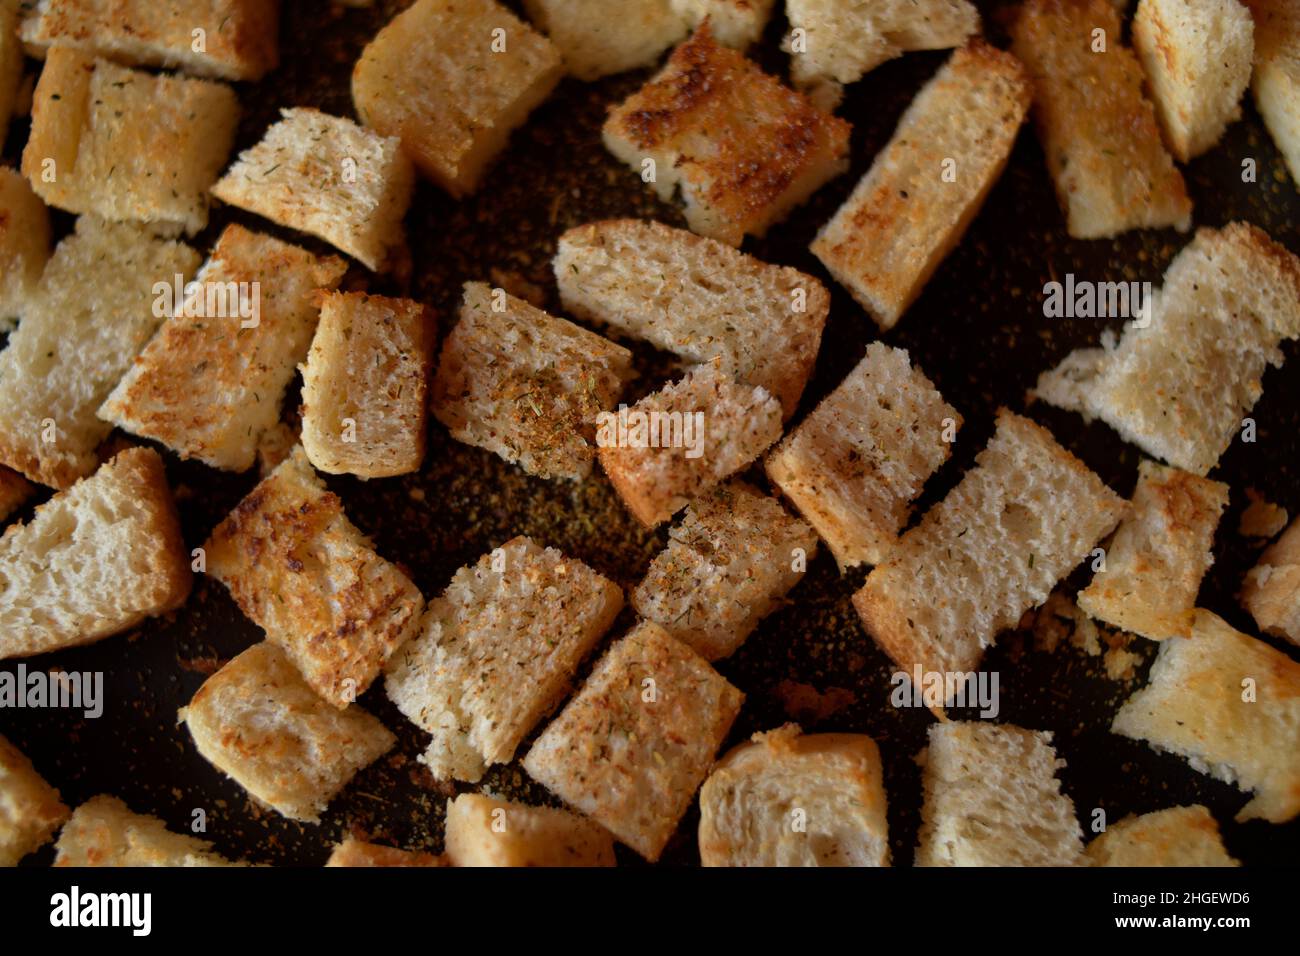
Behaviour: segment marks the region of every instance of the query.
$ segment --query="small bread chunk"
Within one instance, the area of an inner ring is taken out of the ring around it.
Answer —
[[[1104,569],[1096,571],[1091,584],[1077,595],[1077,605],[1090,615],[1113,626],[1155,640],[1189,636],[1195,615],[1195,605],[1202,578],[1213,562],[1212,543],[1219,518],[1229,499],[1228,485],[1143,460],[1129,512],[1121,522],[1106,553]]]
[[[1143,451],[1195,475],[1207,475],[1241,429],[1243,419],[1261,395],[1261,379],[1268,365],[1282,365],[1281,341],[1300,337],[1300,259],[1255,226],[1237,221],[1219,230],[1202,228],[1168,267],[1144,328],[1129,322],[1119,343],[1074,351],[1057,368],[1042,375],[1035,389],[1037,396],[1056,406],[1101,419]]]
[[[35,493],[35,487],[23,477],[9,469],[0,467],[0,522],[4,521],[29,498]]]
[[[810,246],[813,253],[869,313],[883,331],[892,328],[921,291],[942,260],[954,249],[1004,168],[1030,104],[1031,88],[1025,69],[1014,57],[977,39],[956,53],[917,96],[904,114],[889,144],[878,154],[869,171]]]
[[[1063,794],[1055,772],[1065,764],[1054,752],[1051,733],[979,722],[950,722],[931,725],[922,776],[924,793],[916,866],[1081,866],[1082,834],[1071,800]]]
[[[282,119],[269,128],[261,141],[243,152],[210,191],[222,201],[258,214],[280,225],[317,236],[378,272],[386,269],[405,242],[402,221],[410,201],[414,180],[413,169],[397,138],[381,136],[350,121],[308,108],[282,109]]]
[[[670,530],[668,547],[653,560],[646,575],[631,595],[631,603],[643,618],[653,621],[711,662],[733,654],[764,618],[782,605],[785,596],[799,581],[816,548],[816,536],[806,523],[790,516],[776,500],[737,480],[710,490],[687,506],[681,522]]]
[[[924,373],[911,366],[907,352],[876,342],[869,345],[861,362],[766,458],[767,475],[827,543],[842,570],[864,563],[879,564],[896,544],[898,533],[910,518],[911,502],[920,494],[926,480],[947,460],[962,416],[945,401]]]
[[[1071,237],[1083,239],[1108,238],[1137,228],[1191,228],[1192,206],[1182,177],[1162,143],[1153,105],[1143,95],[1144,74],[1134,52],[1121,44],[1121,17],[1109,0],[1026,0],[1012,29],[1013,53],[1028,67],[1034,81],[1034,114],[1044,152]],[[1094,45],[1104,41],[1104,52],[1094,52]],[[1102,30],[1105,36],[1095,39],[1094,30]]]
[[[157,817],[132,812],[120,799],[100,794],[80,805],[63,828],[57,844],[56,867],[225,867],[242,865],[230,861],[214,851],[211,843],[191,835],[173,832]]]
[[[775,0],[671,0],[672,9],[683,18],[688,28],[695,29],[707,18],[714,38],[723,45],[742,51],[759,39],[770,17]]]
[[[603,468],[629,510],[648,528],[672,517],[692,499],[701,496],[754,461],[781,436],[782,423],[781,404],[763,388],[738,384],[722,371],[720,360],[692,368],[682,379],[603,419],[597,431],[598,455]]]
[[[539,737],[523,761],[524,770],[564,801],[598,822],[652,863],[656,861],[683,817],[740,709],[744,696],[692,650],[652,622],[644,621],[613,645],[598,663],[581,690]]]
[[[433,312],[415,301],[357,293],[324,295],[320,318],[303,373],[302,445],[311,463],[320,470],[332,474],[348,473],[364,477],[386,477],[418,471],[424,456],[427,415],[427,387],[436,335]]]
[[[996,433],[958,485],[905,534],[883,564],[876,567],[852,599],[868,631],[903,671],[948,674],[973,672],[999,632],[1016,625],[1024,612],[1044,602],[1054,588],[1120,520],[1128,505],[1038,424],[1001,408],[998,413]]]
[[[346,518],[340,498],[326,489],[299,446],[268,478],[259,483],[217,527],[205,545],[208,572],[226,585],[241,610],[265,631],[268,639],[282,646],[314,690],[337,708],[345,708],[367,690],[392,653],[417,632],[424,603],[421,594],[401,571],[373,551],[368,539]]]
[[[0,735],[0,867],[14,867],[24,857],[48,843],[54,833],[69,817],[69,810],[62,802],[59,792],[42,778],[25,755],[8,740]]]
[[[110,220],[144,222],[163,235],[196,234],[208,221],[209,191],[230,154],[240,110],[234,91],[222,83],[137,71],[60,46],[50,50],[33,95],[31,134],[22,156],[22,171],[44,202],[77,213],[90,213]]]
[[[722,358],[722,369],[740,382],[765,388],[781,402],[785,419],[792,417],[814,366],[831,299],[820,280],[792,268],[768,265],[725,244],[655,222],[625,219],[594,223],[571,229],[561,236],[553,267],[564,308],[579,319],[608,325],[618,333],[646,341],[693,364]]]
[[[1240,100],[1250,80],[1253,51],[1253,23],[1249,10],[1236,0],[1141,0],[1132,23],[1133,45],[1143,65],[1165,139],[1173,155],[1184,163],[1210,149],[1219,141],[1228,125],[1240,117]]]
[[[349,837],[336,845],[325,865],[329,867],[443,867],[451,865],[446,857],[420,851],[411,851],[365,842]]]
[[[1252,88],[1256,106],[1296,183],[1300,183],[1300,10],[1292,0],[1245,0],[1253,15],[1255,52]]]
[[[356,704],[341,710],[317,696],[279,645],[265,641],[246,649],[210,677],[177,716],[187,724],[200,754],[259,801],[291,819],[315,823],[328,804],[356,773],[388,751],[397,740],[377,719]]]
[[[0,165],[0,331],[7,331],[22,313],[38,288],[42,271],[50,255],[50,227],[48,211],[22,175],[10,167]]]
[[[33,14],[22,24],[22,42],[38,53],[50,46],[72,47],[98,57],[150,67],[180,68],[191,74],[229,80],[258,80],[277,65],[278,2],[269,0],[115,0],[40,0]]]
[[[444,342],[432,393],[432,411],[457,440],[486,449],[540,477],[582,480],[590,474],[595,455],[592,443],[598,416],[615,403],[632,375],[630,352],[598,335],[480,282],[465,283],[459,321]]]
[[[1269,645],[1237,631],[1210,612],[1198,608],[1191,638],[1165,641],[1149,674],[1148,685],[1125,702],[1111,725],[1112,732],[1148,742],[1154,749],[1183,756],[1193,768],[1253,794],[1253,798],[1238,814],[1236,820],[1262,819],[1282,824],[1300,815],[1300,665]]]
[[[383,28],[364,50],[352,73],[353,102],[362,121],[383,135],[397,137],[419,170],[453,195],[460,198],[476,190],[489,162],[504,149],[511,132],[523,124],[530,112],[548,97],[564,73],[558,49],[495,0],[418,0]]]
[[[177,610],[188,597],[192,581],[190,563],[161,458],[153,449],[133,448],[123,451],[93,474],[40,506],[29,523],[11,525],[0,539],[0,658],[25,657],[97,641],[136,626],[146,618]]]
[[[803,96],[787,88],[736,51],[716,44],[707,22],[673,52],[663,70],[611,112],[602,132],[607,149],[644,176],[653,171],[652,183],[661,200],[669,201],[679,184],[686,205],[685,216],[692,231],[738,247],[746,234],[760,236],[830,179],[846,170],[850,123],[818,110]]]
[[[613,841],[609,833],[587,819],[564,809],[530,806],[467,793],[447,802],[445,840],[447,855],[456,867],[609,867],[615,865]]]
[[[401,648],[387,665],[385,684],[387,695],[407,718],[433,736],[421,759],[438,779],[479,780],[489,765],[510,762],[522,738],[565,697],[578,665],[593,649],[624,605],[620,588],[584,564],[520,535],[456,572],[443,595],[430,603],[421,635]]]
[[[1137,816],[1129,816],[1112,825],[1088,844],[1085,854],[1088,865],[1099,867],[1233,867],[1241,865],[1228,854],[1221,839],[1216,821],[1205,806],[1197,804],[1190,806],[1178,806]]]
[[[161,442],[185,458],[196,458],[216,468],[242,472],[253,465],[262,434],[279,420],[283,396],[309,346],[317,320],[316,289],[336,287],[347,266],[339,257],[319,258],[301,248],[233,224],[224,230],[196,279],[199,285],[176,300],[159,330],[98,411],[99,417],[132,433]]]
[[[867,735],[839,733],[801,735],[798,725],[789,724],[738,745],[719,761],[700,792],[699,852],[704,867],[847,867],[888,866],[890,858],[881,760],[877,744]]]
[[[1255,567],[1246,576],[1241,597],[1243,606],[1250,612],[1260,630],[1271,635],[1284,637],[1300,646],[1300,519],[1296,519],[1277,541],[1264,551]]]

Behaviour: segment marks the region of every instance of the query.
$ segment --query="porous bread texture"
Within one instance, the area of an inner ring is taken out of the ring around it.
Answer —
[[[463,867],[607,867],[615,865],[613,840],[609,833],[593,822],[567,810],[509,802],[481,794],[464,793],[447,802],[445,833],[446,852],[453,865]]]
[[[365,842],[352,837],[348,837],[334,847],[325,865],[327,867],[443,867],[451,865],[445,857],[419,851],[411,851]]]
[[[21,174],[8,166],[0,166],[0,333],[11,329],[39,287],[39,280],[50,253],[50,223],[47,209]]]
[[[154,816],[134,813],[118,798],[100,794],[80,805],[62,829],[57,844],[56,867],[221,867],[242,865],[230,861],[214,851],[211,843],[193,836],[169,831],[162,820]]]
[[[1148,867],[1159,866],[1232,867],[1241,865],[1228,854],[1222,842],[1216,821],[1205,806],[1197,804],[1190,806],[1178,806],[1136,816],[1129,816],[1110,826],[1087,845],[1085,852],[1087,865],[1103,867]]]
[[[1245,0],[1253,15],[1255,52],[1252,86],[1255,104],[1296,183],[1300,183],[1300,11],[1291,0]]]
[[[1263,552],[1254,568],[1247,573],[1241,596],[1242,604],[1251,614],[1261,631],[1287,639],[1300,646],[1300,519],[1296,519],[1279,539]]]
[[[42,778],[25,755],[8,740],[0,735],[0,867],[14,867],[24,857],[46,844],[69,817],[69,810],[62,802],[59,792]]]

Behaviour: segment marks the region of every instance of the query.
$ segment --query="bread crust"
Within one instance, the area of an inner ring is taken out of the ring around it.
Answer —
[[[1216,821],[1204,805],[1179,806],[1136,816],[1130,815],[1110,826],[1087,845],[1085,855],[1089,865],[1103,867],[1148,867],[1201,866],[1233,867],[1241,865],[1228,854],[1222,842]]]
[[[567,810],[509,802],[484,795],[465,793],[447,802],[445,837],[448,857],[456,867],[610,867],[616,865],[612,836],[597,824]]]

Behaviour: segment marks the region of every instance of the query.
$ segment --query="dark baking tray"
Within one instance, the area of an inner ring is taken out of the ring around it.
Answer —
[[[260,637],[219,585],[201,575],[181,612],[93,646],[28,660],[27,666],[105,672],[107,704],[99,720],[60,710],[0,710],[0,730],[26,752],[71,805],[106,792],[183,830],[200,808],[219,851],[261,863],[320,865],[334,842],[349,831],[403,847],[440,849],[445,801],[456,789],[433,781],[416,759],[426,739],[373,688],[361,700],[400,737],[395,751],[358,775],[317,826],[296,824],[261,809],[200,757],[174,716],[213,669]],[[991,435],[995,407],[1025,408],[1025,390],[1071,348],[1097,342],[1102,322],[1043,318],[1040,289],[1052,276],[1155,280],[1188,237],[1171,232],[1133,232],[1111,242],[1068,239],[1036,137],[1026,125],[1004,174],[966,236],[885,342],[904,348],[966,418],[951,461],[928,484],[921,508],[943,496]],[[346,284],[413,296],[437,308],[446,334],[463,280],[536,284],[559,309],[548,263],[560,232],[599,217],[644,216],[682,225],[679,209],[657,202],[600,144],[604,111],[643,82],[649,70],[588,85],[567,79],[519,132],[475,198],[459,203],[421,182],[408,218],[410,275],[377,280],[355,267]],[[458,444],[435,422],[420,474],[380,481],[332,480],[354,522],[373,537],[381,554],[401,563],[428,597],[440,592],[454,570],[517,533],[531,534],[631,588],[667,536],[638,529],[599,473],[580,485],[531,479],[487,452]],[[915,758],[934,719],[924,710],[898,710],[888,703],[892,665],[862,630],[849,601],[865,572],[841,576],[824,550],[789,599],[720,670],[748,695],[728,745],[797,717],[806,730],[871,733],[883,750],[893,858],[910,864],[919,817],[920,783]],[[1286,864],[1300,858],[1300,824],[1233,823],[1246,796],[1138,743],[1107,732],[1117,704],[1142,684],[1155,645],[1137,640],[1145,660],[1132,681],[1108,679],[1100,660],[1068,645],[1046,652],[1022,631],[1004,634],[984,665],[1001,673],[1001,720],[1052,731],[1067,766],[1061,775],[1086,830],[1096,806],[1110,819],[1197,800],[1212,808],[1231,852],[1249,864]],[[947,55],[927,52],[887,63],[850,88],[840,113],[853,122],[852,168],[746,251],[820,276],[834,293],[831,315],[801,414],[832,389],[879,333],[807,251],[808,244],[887,141],[904,107]],[[1233,445],[1214,474],[1233,488],[1200,602],[1243,630],[1255,630],[1233,595],[1261,549],[1235,532],[1248,487],[1299,512],[1300,394],[1295,343],[1287,344],[1290,368],[1269,370],[1257,408],[1258,442]],[[405,3],[394,0],[351,11],[314,0],[287,0],[281,29],[282,66],[261,84],[241,85],[240,149],[255,142],[282,106],[303,105],[351,116],[350,67],[367,41]],[[1246,219],[1300,252],[1300,198],[1247,96],[1244,115],[1218,147],[1185,169],[1198,226]],[[195,547],[255,482],[254,474],[230,475],[166,455],[189,547]],[[1139,454],[1104,426],[1041,405],[1028,410],[1123,495],[1134,485]],[[490,771],[481,786],[530,802],[553,800],[515,764]],[[195,247],[206,250],[225,223],[236,220],[324,251],[320,243],[229,209],[218,209]],[[638,345],[639,394],[657,387],[672,371],[666,357]],[[779,13],[753,55],[771,72],[785,74]],[[693,809],[663,855],[665,864],[696,863]],[[27,129],[16,121],[7,140],[6,161],[16,163]],[[1000,41],[1005,10],[984,3],[987,30]],[[1244,158],[1257,160],[1257,183],[1241,182]],[[48,846],[32,862],[52,859]]]

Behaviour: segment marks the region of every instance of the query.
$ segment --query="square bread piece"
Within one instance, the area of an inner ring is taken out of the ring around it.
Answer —
[[[451,865],[446,857],[420,851],[411,851],[365,842],[349,837],[336,845],[326,863],[326,867],[443,867]]]
[[[1241,596],[1243,606],[1249,611],[1262,632],[1285,638],[1300,646],[1300,519],[1296,519],[1277,540],[1264,551],[1256,565],[1246,576]]]
[[[1184,757],[1193,768],[1253,794],[1253,798],[1237,815],[1236,820],[1262,819],[1282,824],[1300,815],[1300,665],[1269,645],[1237,631],[1210,612],[1198,608],[1191,638],[1165,641],[1149,674],[1148,685],[1125,702],[1112,723],[1111,732],[1147,742],[1155,749]]]
[[[1158,118],[1170,150],[1178,160],[1185,163],[1210,149],[1218,142],[1228,125],[1240,117],[1240,100],[1250,80],[1253,54],[1253,23],[1249,10],[1236,0],[1140,0],[1132,25],[1132,42],[1145,71]]]
[[[396,739],[377,719],[356,704],[341,710],[319,697],[280,647],[266,640],[247,649],[209,677],[177,717],[187,724],[200,754],[259,801],[291,819],[317,824],[320,814],[355,774],[392,748]]]
[[[1255,104],[1296,183],[1300,183],[1300,10],[1292,0],[1245,0],[1253,15],[1254,27],[1254,65],[1252,86]]]
[[[879,564],[897,542],[898,534],[910,517],[912,501],[919,496],[927,479],[948,459],[962,416],[945,401],[922,371],[911,366],[907,352],[874,341],[853,371],[765,458],[767,476],[826,541],[842,570],[864,563]]]
[[[648,342],[693,364],[722,358],[722,369],[742,383],[764,387],[781,402],[786,421],[792,416],[814,367],[831,300],[820,280],[792,268],[768,265],[725,244],[656,222],[627,219],[598,222],[570,229],[560,237],[553,268],[565,310],[582,320],[607,325],[619,334]]]
[[[22,476],[8,468],[0,467],[0,522],[4,521],[35,493],[36,488]]]
[[[48,211],[22,175],[8,166],[0,166],[0,331],[8,331],[22,313],[38,288],[41,275],[50,254],[51,235]]]
[[[867,735],[838,733],[801,735],[798,725],[788,724],[779,729],[754,735],[751,740],[734,748],[719,761],[704,784],[700,796],[699,849],[703,867],[875,867],[888,866],[890,858],[881,758],[876,743]]]
[[[1090,585],[1077,595],[1077,605],[1090,615],[1113,626],[1155,640],[1189,636],[1195,615],[1195,605],[1202,578],[1213,562],[1212,544],[1219,518],[1229,499],[1229,486],[1144,460],[1141,465],[1129,512],[1121,521],[1106,552],[1104,570],[1096,572]]]
[[[892,328],[921,291],[942,260],[955,248],[1004,168],[1030,104],[1031,87],[1025,68],[1012,56],[977,39],[958,51],[918,94],[904,114],[889,144],[878,154],[869,171],[812,243],[811,250],[884,331]]]
[[[348,120],[307,108],[281,109],[282,119],[268,129],[261,141],[243,152],[210,191],[219,200],[260,215],[278,224],[319,237],[377,272],[389,268],[406,243],[402,221],[409,204],[414,182],[413,169],[397,138],[381,136]]]
[[[393,476],[418,471],[424,456],[427,419],[427,388],[436,336],[433,311],[412,300],[357,293],[338,293],[323,295],[319,322],[303,371],[302,445],[311,463],[320,470],[332,474],[349,473],[367,478]]]
[[[282,646],[302,673],[308,684],[332,705],[342,710],[367,690],[393,652],[417,632],[424,604],[421,594],[401,570],[377,554],[366,537],[348,519],[338,496],[327,490],[298,446],[286,461],[254,488],[213,532],[205,545],[207,572],[225,584],[242,611],[265,631],[268,639]]]
[[[598,454],[602,467],[629,510],[648,528],[672,517],[692,499],[701,496],[754,461],[782,435],[782,406],[764,388],[738,384],[721,370],[720,360],[693,367],[682,379],[603,419],[597,430]]]
[[[240,109],[234,91],[221,83],[134,70],[63,47],[51,48],[33,95],[31,133],[22,156],[22,172],[47,204],[78,213],[90,213],[113,221],[142,221],[162,235],[195,234],[208,223],[208,192],[229,157]]]
[[[161,458],[153,449],[133,448],[124,450],[90,476],[41,505],[28,523],[11,525],[0,539],[0,659],[29,656],[94,642],[134,627],[145,619],[180,608],[189,595],[192,579],[190,560]]]
[[[1122,19],[1109,0],[1026,0],[1012,29],[1012,52],[1028,67],[1034,82],[1034,114],[1043,149],[1071,237],[1082,239],[1108,238],[1133,229],[1173,227],[1185,232],[1191,226],[1192,206],[1182,177],[1162,142],[1154,108],[1143,94],[1144,75],[1134,51],[1122,45]],[[1094,30],[1104,30],[1105,52],[1094,52]]]
[[[905,534],[884,562],[875,568],[852,600],[868,632],[904,672],[946,673],[973,672],[1000,631],[1016,626],[1024,612],[1046,600],[1055,584],[1081,562],[1095,544],[1115,527],[1128,505],[1080,461],[1059,445],[1046,428],[1001,408],[995,434],[958,485]]]
[[[604,143],[612,154],[652,181],[660,199],[668,201],[680,184],[688,225],[695,232],[739,247],[745,234],[760,236],[830,179],[847,169],[850,124],[821,110],[737,52],[715,42],[707,22],[673,51],[665,67],[639,90],[612,111],[603,128]]]
[[[1216,821],[1204,805],[1178,806],[1137,816],[1129,816],[1110,826],[1086,846],[1085,855],[1088,865],[1099,867],[1233,867],[1241,865],[1228,854],[1221,839]]]
[[[23,858],[46,844],[71,813],[61,800],[59,792],[42,778],[25,755],[8,740],[0,735],[0,867],[14,867]]]
[[[679,524],[670,529],[668,546],[656,556],[630,600],[641,617],[654,622],[711,662],[735,653],[763,618],[783,605],[786,594],[799,582],[816,549],[817,539],[810,526],[788,514],[777,500],[762,493],[738,479],[708,491],[688,505]]]
[[[211,843],[190,835],[169,831],[162,820],[154,816],[134,813],[119,799],[105,794],[90,799],[78,807],[60,833],[54,867],[224,867],[242,865],[230,861],[214,851]]]
[[[1054,405],[1103,420],[1127,440],[1150,455],[1199,476],[1207,475],[1241,429],[1242,421],[1261,395],[1261,380],[1267,367],[1283,364],[1280,342],[1300,336],[1300,259],[1255,226],[1238,221],[1218,230],[1202,228],[1168,267],[1162,288],[1156,293],[1145,329],[1129,322],[1119,343],[1103,340],[1103,348],[1083,348],[1070,353],[1057,368],[1041,375],[1035,390],[1038,397]]]
[[[570,805],[590,817],[651,862],[656,861],[684,815],[740,709],[744,695],[688,647],[651,622],[641,622],[607,651],[578,693],[539,737],[522,762],[526,772]]]
[[[1082,834],[1072,801],[1062,791],[1055,772],[1065,765],[1052,746],[1052,733],[978,722],[949,722],[931,725],[922,773],[924,800],[915,866],[1075,866],[1081,864]]]
[[[139,436],[159,441],[185,458],[196,458],[213,467],[242,472],[253,465],[261,435],[279,421],[282,401],[298,362],[306,355],[317,320],[316,289],[336,287],[347,266],[338,256],[321,259],[303,249],[234,224],[225,229],[195,280],[201,284],[173,305],[159,330],[97,412],[100,418]]]
[[[387,695],[406,717],[433,737],[421,759],[439,780],[478,781],[489,766],[510,761],[523,737],[566,696],[578,665],[593,649],[624,605],[620,588],[584,564],[520,535],[456,572],[443,595],[430,603],[421,635],[401,648],[387,665],[385,684]]]
[[[530,112],[548,97],[563,75],[560,53],[551,43],[495,0],[417,0],[376,35],[355,65],[352,78],[353,101],[359,118],[384,136],[400,137],[403,148],[421,172],[454,196],[462,197],[476,191],[488,163],[505,148],[511,132],[524,123]],[[601,19],[612,14],[602,10]]]
[[[596,824],[568,810],[508,802],[480,794],[465,793],[448,802],[446,813],[445,838],[446,852],[453,865],[463,867],[608,867],[616,865],[613,842],[609,833]]]
[[[457,440],[486,449],[538,477],[582,480],[590,474],[595,456],[593,445],[597,417],[616,402],[633,373],[630,352],[598,335],[480,282],[465,283],[459,321],[443,343],[438,371],[432,389],[432,412]]]

